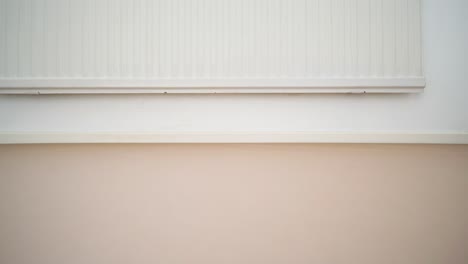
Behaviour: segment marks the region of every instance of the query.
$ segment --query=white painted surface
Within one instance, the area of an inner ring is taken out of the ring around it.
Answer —
[[[390,134],[395,133],[463,134],[468,132],[468,54],[466,48],[468,44],[468,2],[464,0],[424,0],[422,5],[423,15],[423,47],[425,55],[425,69],[427,80],[427,86],[423,94],[376,95],[219,95],[60,95],[22,96],[18,95],[0,96],[0,130],[4,133],[34,133],[38,132],[57,133],[162,133],[166,132],[185,133],[191,132],[230,133],[245,131],[256,133],[292,133],[298,131],[308,133],[335,132],[364,133],[378,132]]]
[[[357,143],[362,144],[373,143],[396,144],[468,144],[468,133],[438,133],[434,134],[428,133],[381,133],[377,132],[345,133],[306,133],[302,132],[278,133],[274,132],[242,133],[180,133],[176,132],[154,133],[128,133],[118,132],[116,133],[109,132],[105,133],[0,133],[0,144],[33,144],[68,143]]]
[[[425,78],[362,78],[350,79],[341,78],[337,79],[243,79],[216,80],[212,79],[162,80],[92,80],[67,79],[17,80],[2,80],[4,87],[0,89],[0,94],[167,94],[188,94],[225,93],[229,94],[252,93],[262,94],[271,93],[284,93],[288,94],[299,93],[413,93],[422,92],[425,84]]]
[[[421,15],[420,0],[178,0],[66,0],[0,0],[0,8],[2,17],[0,59],[0,93],[114,93],[109,87],[118,87],[128,93],[141,93],[141,87],[147,93],[173,92],[198,93],[206,90],[184,88],[208,87],[220,93],[262,93],[277,92],[281,86],[285,93],[315,93],[329,90],[334,93],[356,91],[336,88],[366,88],[366,92],[411,92],[424,86],[421,45]],[[257,88],[276,87],[275,91]]]

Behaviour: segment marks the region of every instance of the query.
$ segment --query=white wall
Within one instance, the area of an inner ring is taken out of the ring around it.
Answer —
[[[86,95],[70,96],[66,95],[40,96],[0,96],[0,132],[85,132],[110,131],[114,132],[205,131],[276,131],[280,132],[303,131],[361,131],[448,132],[468,132],[468,54],[466,50],[468,46],[468,0],[423,0],[423,41],[427,87],[424,93],[411,95]]]

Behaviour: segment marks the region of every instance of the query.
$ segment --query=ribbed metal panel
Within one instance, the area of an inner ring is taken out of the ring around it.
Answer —
[[[30,81],[39,80],[53,81],[57,79],[82,80],[147,80],[150,87],[153,80],[155,86],[161,85],[162,80],[178,81],[183,80],[184,86],[190,86],[189,80],[222,80],[216,85],[230,85],[230,80],[243,80],[243,86],[248,86],[251,79],[253,85],[261,86],[261,80],[290,79],[290,86],[316,86],[316,79],[391,79],[399,80],[423,78],[421,47],[421,15],[420,0],[0,0],[0,86],[4,87],[16,79]]]

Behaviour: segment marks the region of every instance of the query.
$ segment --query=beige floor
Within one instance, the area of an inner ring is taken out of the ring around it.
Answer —
[[[216,264],[225,263],[269,263],[308,264],[312,263],[401,264],[468,264],[468,146],[375,145],[17,145],[0,147],[0,264],[43,264],[190,263]]]

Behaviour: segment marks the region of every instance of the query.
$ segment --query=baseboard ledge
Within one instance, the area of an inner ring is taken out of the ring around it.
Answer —
[[[0,132],[0,144],[57,144],[61,143],[68,144],[107,143],[355,143],[364,144],[368,143],[389,144],[468,144],[468,133],[463,132],[457,133],[435,133],[428,132],[420,133],[356,132],[349,133],[339,132],[296,132],[292,133],[264,132],[235,132],[231,133],[199,132],[182,133],[178,132],[144,133],[127,133],[119,132],[113,133],[109,132],[97,133],[78,133],[32,132],[24,133]]]

